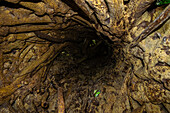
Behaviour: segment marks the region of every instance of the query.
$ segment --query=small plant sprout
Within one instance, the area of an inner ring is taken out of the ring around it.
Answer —
[[[94,90],[94,96],[97,97],[98,97],[101,92],[100,90]]]
[[[96,45],[96,40],[92,40],[93,44]]]
[[[96,45],[96,41],[97,40],[93,39],[91,45],[90,43],[90,47],[95,46]]]

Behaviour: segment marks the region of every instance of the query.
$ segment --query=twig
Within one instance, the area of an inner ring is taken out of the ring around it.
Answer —
[[[58,87],[58,113],[65,113],[65,109],[63,95],[63,91],[61,87]]]

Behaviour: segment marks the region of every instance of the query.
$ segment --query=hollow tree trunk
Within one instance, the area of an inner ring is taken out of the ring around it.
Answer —
[[[1,0],[0,3],[0,112],[23,113],[28,112],[44,112],[77,113],[81,112],[124,113],[139,113],[146,112],[163,113],[170,112],[170,19],[170,4],[159,6],[155,5],[156,0],[37,0],[33,1],[17,0]]]

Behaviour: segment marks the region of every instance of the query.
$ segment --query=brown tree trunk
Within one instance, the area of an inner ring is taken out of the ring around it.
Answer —
[[[0,0],[0,112],[18,113],[33,112],[38,113],[38,112],[80,113],[80,112],[87,113],[138,113],[146,112],[161,113],[166,113],[170,112],[170,19],[170,5],[168,4],[157,6],[155,0],[34,0],[29,1],[21,0]]]

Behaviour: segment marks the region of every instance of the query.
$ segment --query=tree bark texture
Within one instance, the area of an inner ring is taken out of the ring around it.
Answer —
[[[37,113],[55,112],[64,113],[99,113],[140,113],[144,112],[151,113],[166,113],[170,112],[170,19],[170,4],[167,4],[159,6],[155,5],[156,0],[33,0],[29,1],[25,0],[0,0],[0,112],[5,113],[30,113],[34,112]],[[96,96],[96,91],[99,94]]]

